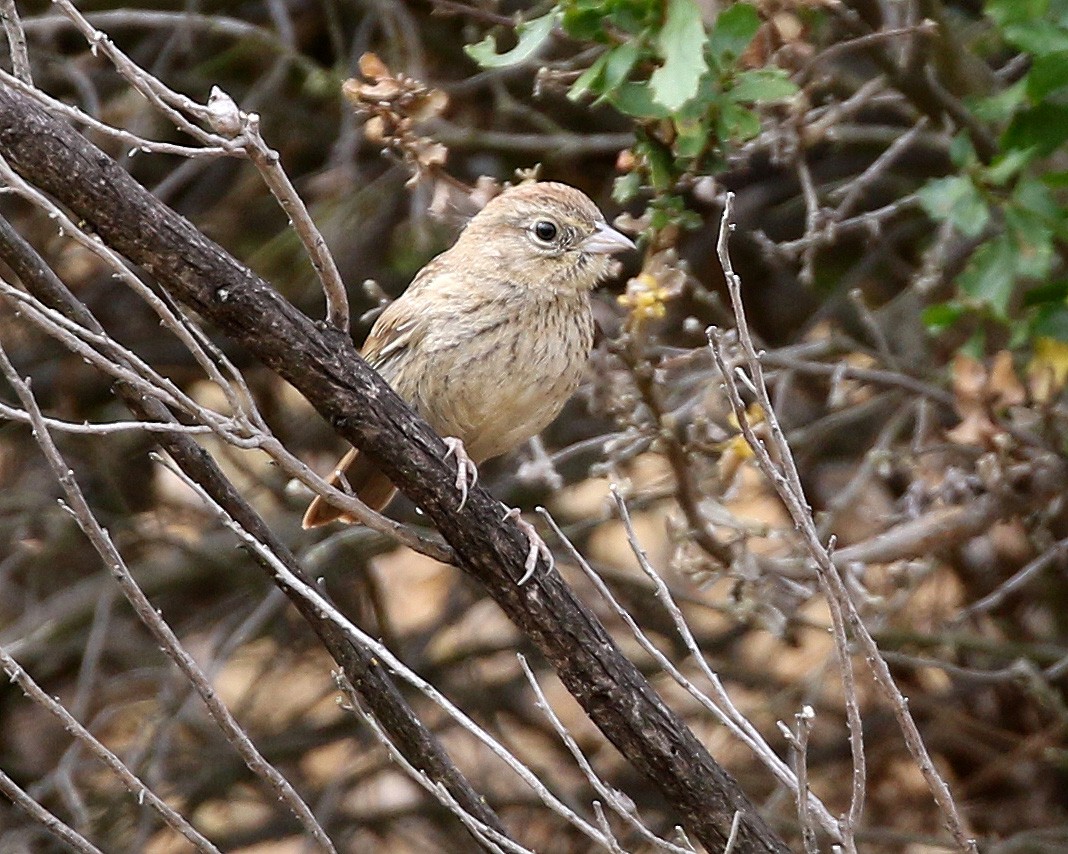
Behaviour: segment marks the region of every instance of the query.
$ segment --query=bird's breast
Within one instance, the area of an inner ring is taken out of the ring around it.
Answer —
[[[400,394],[408,399],[441,435],[460,437],[472,458],[479,461],[510,451],[542,430],[554,419],[581,381],[593,342],[594,322],[586,294],[542,294],[539,299],[509,297],[457,307],[450,320],[429,331],[423,340],[423,359],[413,376],[407,369],[394,385]]]

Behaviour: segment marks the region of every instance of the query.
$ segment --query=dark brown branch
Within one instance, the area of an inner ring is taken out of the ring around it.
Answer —
[[[505,832],[497,816],[454,764],[431,731],[424,726],[383,668],[370,652],[353,643],[302,594],[285,585],[279,585],[295,607],[309,623],[367,706],[408,760],[434,780],[443,783],[464,809],[494,829]],[[313,585],[292,553],[224,475],[212,456],[187,434],[162,434],[159,442],[179,467],[250,533],[271,550],[301,581]],[[91,331],[104,332],[96,319],[71,293],[31,245],[22,238],[5,218],[0,217],[0,258],[8,264],[27,290],[47,305]],[[121,382],[115,389],[131,411],[140,419],[174,423],[174,416],[160,400],[143,396]],[[275,568],[251,552],[272,580],[276,578]]]
[[[576,597],[557,572],[541,564],[529,583],[518,586],[527,549],[526,539],[513,522],[502,521],[500,505],[483,488],[475,488],[460,511],[444,442],[396,396],[390,387],[360,359],[349,337],[313,323],[264,282],[136,183],[124,170],[64,123],[53,118],[29,98],[8,88],[0,90],[0,152],[20,174],[68,207],[107,244],[152,275],[162,287],[241,344],[300,391],[343,437],[367,453],[427,515],[457,553],[463,568],[477,580],[555,667],[559,677],[610,741],[659,788],[693,835],[712,851],[723,849],[736,813],[742,816],[735,852],[784,852],[788,850],[734,781],[619,650],[598,620]]]

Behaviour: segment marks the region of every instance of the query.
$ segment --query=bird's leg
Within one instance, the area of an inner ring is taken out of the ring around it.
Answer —
[[[462,441],[454,437],[445,437],[443,440],[448,449],[445,457],[446,461],[450,456],[455,456],[457,465],[457,472],[455,485],[462,495],[458,509],[462,511],[466,504],[469,488],[473,488],[476,484],[478,479],[478,472],[475,464],[468,455]]]
[[[544,558],[550,570],[554,568],[555,564],[554,556],[532,524],[522,519],[519,508],[508,508],[504,504],[506,511],[501,520],[513,519],[527,538],[529,547],[524,566],[524,574],[517,583],[519,587],[525,584],[532,576],[536,568],[539,555]]]

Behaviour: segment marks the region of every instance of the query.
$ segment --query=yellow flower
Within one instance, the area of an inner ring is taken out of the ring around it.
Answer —
[[[738,420],[732,411],[728,417],[728,422],[732,428],[739,431],[733,436],[717,445],[717,449],[726,455],[741,460],[748,459],[754,456],[754,452],[742,432]],[[749,405],[746,412],[746,419],[749,425],[757,432],[765,420],[765,413],[761,406],[754,402]]]
[[[628,282],[626,292],[617,298],[620,305],[629,311],[628,326],[634,329],[638,329],[650,320],[663,318],[666,313],[666,301],[670,296],[668,290],[660,284],[654,276],[647,272],[643,272]]]
[[[1037,402],[1047,402],[1063,389],[1068,379],[1068,342],[1048,337],[1037,337],[1034,343],[1034,354],[1028,367],[1029,383],[1032,396]]]

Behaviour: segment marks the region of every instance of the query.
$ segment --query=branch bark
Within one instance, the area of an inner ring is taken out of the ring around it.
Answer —
[[[310,625],[372,713],[410,764],[423,770],[431,780],[442,783],[461,806],[488,826],[506,833],[497,816],[453,762],[433,733],[422,723],[373,653],[350,642],[342,630],[326,617],[307,598],[285,584],[278,585]],[[160,444],[185,474],[201,486],[224,510],[277,556],[301,581],[314,585],[292,553],[226,477],[212,456],[189,435],[173,434],[160,436]],[[29,243],[22,238],[8,221],[0,216],[0,257],[16,274],[26,289],[44,303],[90,330],[103,331],[95,318],[74,296]],[[117,393],[135,416],[150,421],[169,422],[176,421],[168,408],[157,399],[143,395],[124,383],[116,384]],[[250,554],[274,580],[275,569],[255,552]]]
[[[136,183],[131,176],[63,121],[56,120],[26,96],[9,88],[0,89],[0,152],[18,173],[65,205],[107,244],[154,277],[160,286],[247,349],[303,394],[340,435],[369,455],[411,500],[421,507],[455,551],[462,568],[479,581],[509,617],[532,640],[603,733],[663,794],[691,833],[710,850],[723,850],[737,812],[742,817],[733,849],[738,852],[788,852],[731,776],[717,764],[676,713],[667,707],[631,661],[625,658],[595,616],[579,601],[557,572],[541,563],[531,581],[519,587],[528,541],[513,522],[502,520],[500,505],[484,488],[472,489],[465,507],[460,511],[444,443],[359,357],[351,339],[334,329],[313,323],[264,282]]]

